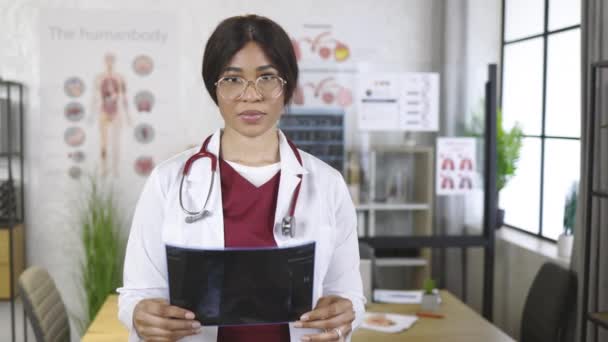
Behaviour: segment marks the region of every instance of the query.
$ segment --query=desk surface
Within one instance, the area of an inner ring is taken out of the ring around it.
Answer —
[[[478,341],[489,342],[515,342],[512,339],[448,292],[441,291],[443,302],[439,312],[445,315],[444,319],[421,318],[409,329],[399,334],[386,334],[363,329],[357,330],[353,337],[353,342],[375,341],[382,342],[395,341],[406,342],[410,341],[423,342],[474,342]],[[128,332],[118,320],[117,295],[110,295],[83,337],[81,342],[105,342],[128,341]],[[370,304],[366,310],[372,312],[388,312],[406,314],[413,314],[418,310],[418,305],[383,304]]]
[[[92,323],[87,330],[84,336],[82,337],[81,342],[109,342],[128,341],[128,332],[127,330],[118,319],[118,295],[110,295],[103,304]]]
[[[358,329],[353,336],[352,342],[362,342],[366,341],[383,342],[395,341],[406,342],[414,341],[421,342],[514,342],[514,340],[447,291],[441,291],[442,303],[439,312],[445,316],[441,319],[431,318],[421,318],[409,329],[397,334],[387,334],[364,329]],[[419,309],[419,305],[387,304],[376,304],[372,303],[365,308],[367,312],[385,312],[403,314],[414,314]]]

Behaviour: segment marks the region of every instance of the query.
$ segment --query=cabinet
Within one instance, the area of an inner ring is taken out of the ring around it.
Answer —
[[[605,187],[606,182],[602,175],[606,175],[605,164],[600,156],[606,153],[601,147],[608,132],[608,124],[602,110],[602,96],[605,92],[597,90],[603,89],[602,82],[602,71],[608,70],[608,59],[591,64],[590,84],[588,88],[590,93],[589,130],[587,153],[587,167],[584,218],[584,241],[583,245],[584,259],[582,294],[582,307],[580,321],[583,341],[587,341],[588,336],[594,336],[597,342],[599,328],[608,329],[608,310],[601,307],[600,301],[602,297],[603,288],[601,282],[605,275],[606,267],[600,262],[601,256],[600,247],[603,240],[602,235],[605,227],[597,227],[598,224],[602,224],[604,218],[598,213],[608,201],[608,191]],[[600,162],[595,162],[597,157]]]
[[[359,237],[397,237],[428,236],[432,235],[433,229],[434,195],[434,148],[425,146],[415,146],[411,147],[375,147],[370,154],[368,169],[364,190],[361,196],[361,203],[357,204]],[[426,248],[386,248],[374,245],[376,260],[375,264],[378,269],[374,271],[375,276],[382,276],[383,268],[390,267],[406,268],[397,273],[408,274],[397,285],[387,287],[412,288],[420,288],[424,280],[431,275],[431,251]],[[381,281],[375,283],[384,288]]]
[[[0,300],[12,300],[15,290],[11,291],[11,282],[15,283],[25,266],[24,243],[24,183],[23,124],[25,92],[21,83],[0,80]],[[11,304],[11,315],[15,312]]]
[[[25,264],[24,251],[24,242],[23,225],[19,224],[11,228],[13,233],[9,234],[9,227],[0,227],[0,300],[6,300],[10,299],[10,285],[11,279],[16,289],[16,283],[18,276],[23,272]],[[14,269],[13,270],[14,277],[11,276],[10,268],[11,256],[9,256],[9,238],[12,235],[13,248],[12,259]]]

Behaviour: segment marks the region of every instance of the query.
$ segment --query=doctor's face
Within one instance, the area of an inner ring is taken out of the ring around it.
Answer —
[[[284,82],[276,68],[257,43],[249,42],[240,50],[234,56],[223,70],[216,86],[216,91],[219,108],[227,129],[232,129],[244,136],[251,137],[256,137],[274,130],[284,108]]]

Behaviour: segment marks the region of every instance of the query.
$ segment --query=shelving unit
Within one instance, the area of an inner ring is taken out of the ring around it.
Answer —
[[[429,235],[413,235],[407,236],[401,235],[385,236],[378,233],[378,225],[375,220],[382,211],[374,210],[364,219],[359,221],[366,222],[371,220],[371,224],[375,224],[375,236],[369,236],[369,228],[360,233],[359,240],[377,251],[388,251],[395,250],[399,251],[418,250],[424,251],[414,258],[424,258],[428,255],[430,260],[430,249],[437,250],[441,252],[449,248],[459,249],[464,253],[467,249],[474,248],[483,249],[484,254],[483,269],[483,315],[487,320],[492,321],[493,314],[495,239],[495,235],[497,204],[496,169],[497,79],[497,64],[488,64],[488,78],[485,85],[485,119],[483,172],[484,176],[484,196],[483,231],[481,235],[448,235],[441,229],[437,229]],[[434,205],[434,200],[422,201],[404,201],[405,205],[416,204],[429,205],[429,215],[431,222]],[[430,181],[430,188],[434,185],[434,177],[432,173],[419,176]],[[437,275],[441,279],[445,273],[440,259]],[[412,229],[423,232],[427,229],[425,225],[419,224]],[[368,207],[362,207],[358,210],[360,214],[369,211]],[[369,206],[374,209],[377,204],[373,202],[369,204],[364,203],[363,206]],[[420,274],[430,271],[430,267],[426,266]],[[466,277],[464,281],[463,288],[466,288]],[[428,228],[429,233],[434,229]],[[463,275],[467,271],[462,269]],[[429,227],[433,227],[432,221]],[[376,160],[375,164],[380,165]]]
[[[25,267],[25,252],[24,239],[25,230],[23,225],[25,208],[24,203],[24,142],[23,127],[24,105],[24,86],[18,82],[4,81],[0,77],[0,252],[0,300],[10,300],[11,316],[11,331],[12,341],[15,342],[15,299],[16,295],[15,286],[17,279]]]
[[[432,236],[434,200],[434,148],[425,146],[403,147],[378,146],[373,148],[370,156],[369,175],[367,179],[369,190],[357,207],[358,214],[363,217],[359,221],[359,238],[387,237]],[[409,271],[413,272],[413,283],[404,285],[405,287],[420,288],[424,280],[431,275],[431,251],[426,248],[414,248],[410,247],[396,248],[382,248],[376,247],[376,267],[410,267]]]
[[[601,137],[601,133],[608,133],[608,124],[602,123],[599,115],[600,111],[596,108],[596,104],[602,100],[597,98],[598,75],[602,69],[608,69],[608,61],[603,61],[592,64],[591,68],[590,101],[589,122],[590,128],[588,141],[589,145],[587,158],[588,162],[586,205],[584,225],[585,232],[584,251],[583,292],[582,300],[583,307],[580,319],[582,330],[583,340],[587,341],[588,333],[587,324],[590,323],[594,325],[595,335],[595,340],[598,341],[598,328],[608,329],[608,312],[600,310],[597,302],[599,299],[601,289],[599,281],[602,268],[600,261],[600,252],[598,244],[601,239],[601,229],[598,229],[597,235],[592,242],[591,235],[593,231],[592,226],[592,219],[595,212],[593,209],[595,202],[599,205],[601,201],[608,201],[608,189],[596,189],[594,181],[595,177],[607,170],[595,170],[595,153],[596,133]],[[595,302],[590,309],[589,297],[590,288],[593,285]],[[596,282],[591,285],[590,274],[593,266]],[[591,265],[591,256],[592,248],[594,252],[595,264]],[[598,150],[599,154],[604,151]],[[595,247],[592,243],[596,243]]]

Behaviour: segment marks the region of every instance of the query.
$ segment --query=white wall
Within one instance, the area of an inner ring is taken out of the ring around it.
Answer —
[[[382,65],[396,71],[439,71],[442,55],[437,52],[441,50],[443,29],[442,20],[443,1],[413,0],[404,1],[382,0],[363,0],[346,2],[336,0],[314,1],[283,1],[279,0],[255,1],[234,0],[217,2],[190,0],[177,1],[125,0],[61,0],[49,1],[1,0],[0,8],[0,78],[24,82],[30,93],[26,123],[26,157],[27,259],[29,265],[39,265],[48,269],[56,281],[69,311],[80,317],[84,311],[78,284],[78,263],[80,252],[74,212],[77,186],[57,186],[53,176],[39,172],[49,162],[48,156],[38,153],[38,146],[45,143],[39,139],[45,127],[40,124],[47,113],[40,106],[40,66],[39,27],[39,13],[42,6],[53,8],[130,10],[158,10],[176,13],[178,20],[179,47],[178,51],[179,97],[177,111],[188,121],[176,123],[176,129],[180,134],[167,143],[181,149],[185,143],[198,143],[207,134],[222,124],[217,110],[206,93],[200,75],[201,59],[204,43],[214,27],[221,19],[235,14],[256,13],[275,19],[289,31],[307,23],[331,23],[365,39],[369,62]],[[128,184],[115,183],[127,223],[144,179],[139,182]]]

